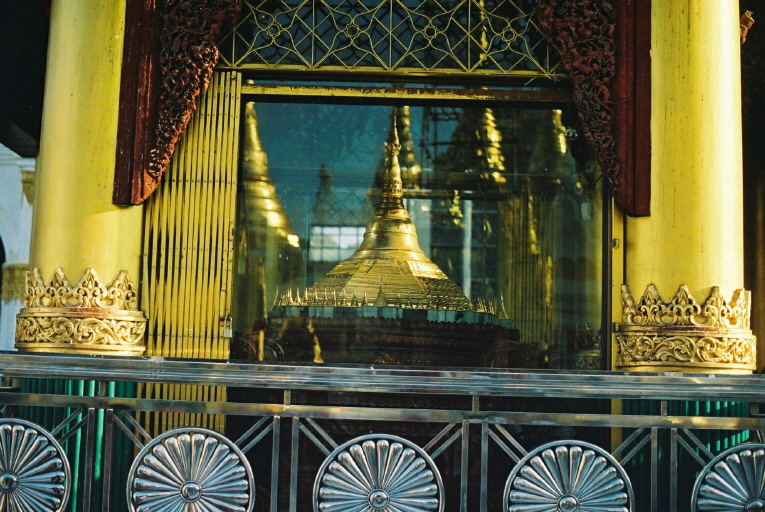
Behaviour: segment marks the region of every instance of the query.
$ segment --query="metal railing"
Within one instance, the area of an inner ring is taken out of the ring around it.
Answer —
[[[755,510],[765,472],[765,446],[741,442],[759,440],[765,419],[749,412],[765,399],[765,377],[741,376],[554,371],[483,370],[303,365],[0,353],[0,377],[68,382],[90,382],[92,392],[70,392],[78,386],[43,387],[28,386],[0,392],[0,500],[24,491],[24,470],[13,474],[4,432],[26,431],[43,446],[53,447],[37,464],[52,463],[46,490],[25,495],[58,511],[69,497],[68,510],[114,510],[415,511],[502,511],[561,510],[600,510],[593,503],[609,503],[603,510],[665,511],[712,510],[710,496],[733,503],[728,510]],[[228,401],[200,401],[114,396],[113,383],[194,384],[229,387]],[[154,429],[147,418],[161,414],[225,415],[225,427],[216,432],[191,425],[168,432]],[[756,468],[753,476],[736,466]]]

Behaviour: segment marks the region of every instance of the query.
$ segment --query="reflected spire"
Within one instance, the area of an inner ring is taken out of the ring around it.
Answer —
[[[243,146],[243,166],[245,179],[265,179],[270,181],[268,174],[268,160],[267,155],[263,149],[258,130],[255,103],[250,101],[245,104],[245,126]]]
[[[502,174],[506,171],[504,155],[502,151],[503,137],[497,125],[496,118],[492,109],[487,107],[479,109],[463,109],[459,122],[452,136],[452,147],[442,167],[448,172],[461,172],[469,170],[480,174],[482,180],[500,183],[504,181]]]
[[[243,147],[243,165],[242,176],[247,222],[255,226],[259,225],[277,229],[280,235],[296,241],[297,237],[292,233],[290,222],[279,199],[274,185],[269,175],[268,166],[268,159],[261,142],[258,131],[256,111],[254,102],[247,102],[245,106],[245,119]]]

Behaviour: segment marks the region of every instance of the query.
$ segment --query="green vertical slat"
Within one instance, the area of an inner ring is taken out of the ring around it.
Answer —
[[[126,512],[125,488],[127,475],[134,454],[134,447],[129,439],[116,428],[113,451],[110,511],[115,512]],[[96,396],[98,389],[96,381],[41,379],[22,379],[19,384],[20,392],[38,394],[51,394],[75,396]],[[76,512],[82,509],[82,504],[78,502],[83,482],[79,479],[84,470],[85,430],[84,427],[62,444],[69,460],[72,473],[71,494],[67,512]],[[95,511],[101,509],[101,483],[103,476],[103,432],[105,424],[105,411],[98,411],[96,417],[96,436],[94,445],[93,474],[91,510]],[[19,408],[19,416],[50,430],[73,412],[74,408],[62,408],[25,406]],[[107,397],[135,397],[135,384],[109,382],[107,386]],[[71,428],[86,416],[83,412],[68,426]]]
[[[744,402],[722,401],[677,401],[669,402],[668,414],[689,416],[734,417],[749,417],[748,404]],[[650,502],[650,458],[647,446],[626,466],[634,487],[638,510],[647,507]],[[691,455],[686,453],[681,447],[678,452],[678,504],[680,512],[687,512],[689,505],[683,497],[690,492],[700,468]],[[738,432],[728,431],[696,430],[691,432],[709,449],[715,453],[749,440],[748,431]],[[669,443],[668,432],[660,432],[660,438],[658,455],[660,472],[659,479],[662,484],[660,488],[659,502],[664,503],[668,498],[668,489],[665,483],[669,483]],[[634,414],[655,415],[659,413],[659,401],[637,401],[624,400],[623,405],[623,414]],[[630,431],[625,429],[625,436],[630,435]]]

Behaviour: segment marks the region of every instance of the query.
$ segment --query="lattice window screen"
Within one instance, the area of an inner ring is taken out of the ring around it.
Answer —
[[[229,339],[224,335],[230,321],[232,277],[240,115],[241,74],[237,72],[215,72],[208,92],[200,97],[197,109],[174,155],[163,183],[147,203],[144,222],[144,237],[142,306],[148,318],[147,351],[148,356],[227,359],[229,355]],[[227,390],[222,387],[147,384],[139,389],[139,397],[196,400],[225,400]],[[223,426],[223,417],[197,414],[156,413],[144,419],[145,426],[156,433],[179,426],[199,425],[220,430]]]

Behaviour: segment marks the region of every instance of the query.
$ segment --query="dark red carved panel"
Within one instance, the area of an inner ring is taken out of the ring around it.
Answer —
[[[130,205],[142,203],[144,176],[143,170],[147,168],[149,153],[154,142],[154,134],[157,100],[159,41],[159,13],[156,0],[127,0],[120,94],[118,135],[113,200],[115,204]]]
[[[177,144],[195,109],[197,97],[206,90],[218,59],[218,51],[214,41],[225,24],[237,16],[240,9],[240,0],[129,0],[126,36],[130,38],[125,44],[121,98],[121,108],[127,120],[131,106],[136,115],[131,122],[120,119],[120,130],[118,134],[117,173],[115,177],[114,202],[118,204],[140,204],[156,189]],[[130,15],[131,9],[142,12],[142,16]],[[135,37],[148,39],[136,42]],[[127,75],[138,73],[135,79]]]
[[[548,40],[560,53],[563,65],[569,74],[573,89],[573,95],[586,139],[593,149],[601,169],[611,182],[613,194],[617,202],[626,213],[633,215],[648,215],[650,193],[650,174],[648,121],[641,109],[650,108],[650,98],[639,97],[643,87],[650,91],[650,74],[636,73],[637,65],[648,65],[649,53],[639,54],[642,48],[638,43],[650,42],[645,33],[637,33],[636,24],[644,28],[650,28],[650,0],[540,0],[537,9],[538,21]],[[647,17],[638,21],[638,12]],[[647,4],[649,11],[643,12]],[[646,124],[637,127],[638,122]]]
[[[621,0],[616,3],[617,11],[616,40],[616,83],[614,88],[615,112],[614,126],[617,162],[621,170],[622,186],[614,192],[615,198],[624,211],[633,216],[645,216],[650,214],[650,164],[651,146],[650,133],[651,77],[650,50],[651,29],[650,24],[651,0]]]

